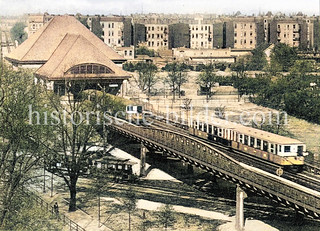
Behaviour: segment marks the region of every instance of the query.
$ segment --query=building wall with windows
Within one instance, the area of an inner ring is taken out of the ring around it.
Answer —
[[[27,31],[28,37],[33,34],[45,24],[51,20],[54,16],[46,13],[44,14],[28,14],[27,27]]]
[[[101,17],[100,22],[101,25],[103,29],[103,36],[104,42],[108,45],[112,47],[120,47],[124,46],[124,17],[111,16],[109,17]]]
[[[167,24],[147,24],[145,25],[146,29],[146,41],[148,48],[150,48],[156,50],[163,49],[167,49],[169,48],[168,35],[169,32]]]
[[[302,49],[308,49],[313,47],[314,43],[314,34],[313,21],[307,18],[301,18],[291,19],[284,18],[282,19],[275,19],[270,22],[270,43],[284,43],[290,46],[295,47],[299,47]]]
[[[252,49],[256,48],[257,44],[257,26],[254,20],[237,20],[235,21],[234,22],[234,48],[239,49]]]
[[[196,23],[194,24],[190,24],[190,48],[193,49],[212,49],[213,47],[213,24],[204,24],[202,18],[197,18],[195,19]]]

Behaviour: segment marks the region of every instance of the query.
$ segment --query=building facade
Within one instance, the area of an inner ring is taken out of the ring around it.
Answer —
[[[213,47],[213,24],[207,24],[203,23],[203,18],[195,18],[195,24],[190,24],[190,48],[193,49],[212,49]]]
[[[168,35],[168,25],[166,24],[147,24],[145,25],[146,29],[146,42],[148,47],[155,50],[163,49],[167,49],[169,48]]]

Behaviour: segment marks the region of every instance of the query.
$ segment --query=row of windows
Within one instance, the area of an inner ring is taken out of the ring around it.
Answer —
[[[298,24],[296,25],[297,24],[293,24],[292,27],[292,29],[296,29],[297,28],[298,30],[299,26]],[[287,25],[283,25],[282,27],[289,29],[290,29],[291,25],[289,24]],[[282,28],[281,27],[280,23],[279,25],[278,23],[278,29]]]
[[[245,37],[248,35],[246,34],[248,33],[244,32],[240,34],[241,37]],[[248,34],[252,37],[253,36],[253,32],[251,32]],[[238,34],[237,33],[236,31],[234,35],[236,38]]]
[[[247,40],[246,39],[242,40],[242,38],[240,41],[240,45],[245,44],[247,44]],[[251,46],[253,44],[253,40],[250,40],[249,43]],[[237,39],[235,39],[234,42],[236,45],[238,43]]]
[[[111,69],[105,66],[96,64],[82,64],[75,66],[69,69],[66,73],[69,74],[103,74],[114,73]]]
[[[200,27],[196,26],[192,26],[192,29],[190,29],[194,31],[195,30],[202,30],[200,31],[206,30],[204,31],[210,30],[210,27],[208,26],[200,26],[202,27],[198,26]]]
[[[148,44],[149,48],[150,46],[154,47],[155,45],[155,43],[157,47],[162,46],[160,47],[164,46],[167,46],[167,42],[161,42],[163,41],[159,42],[159,41],[156,43],[154,41],[152,41],[150,42],[149,40]]]
[[[125,49],[124,54],[126,57],[129,53],[129,56],[132,56],[133,53],[131,49],[129,52],[126,50]]]
[[[229,137],[226,139],[233,140],[234,140],[250,147],[251,147],[276,154],[278,154],[278,152],[282,152],[282,148],[285,153],[289,153],[293,150],[291,150],[291,146],[287,145],[282,146],[276,144],[270,143],[267,141],[263,140],[243,134],[239,134],[237,141],[236,138],[236,132],[231,130],[225,129],[220,128],[215,126],[204,124],[203,125],[200,121],[199,124],[198,128],[203,131],[210,134],[224,138]],[[197,127],[197,122],[195,122],[195,127]]]
[[[240,23],[239,28],[244,29],[248,26],[247,25],[246,23],[242,24],[244,23]],[[236,23],[235,22],[234,28],[237,29],[238,28],[238,24]],[[252,29],[253,27],[253,25],[251,24],[249,24],[249,28]]]
[[[203,39],[204,38],[208,38],[208,34],[204,34],[200,33],[202,34],[192,34],[192,38],[198,38]]]
[[[156,38],[161,39],[159,38],[163,39],[164,38],[163,34],[148,34],[148,38],[152,38],[152,39],[156,37]]]
[[[167,29],[167,27],[165,27],[161,26],[161,27],[158,26],[156,27],[157,31],[166,31]],[[152,27],[151,26],[147,27],[148,29],[148,31],[154,31],[155,29],[155,28],[153,25]]]

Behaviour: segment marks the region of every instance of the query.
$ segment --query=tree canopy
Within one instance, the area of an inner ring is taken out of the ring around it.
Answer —
[[[10,33],[12,37],[12,39],[18,41],[19,45],[20,44],[26,40],[28,36],[26,32],[23,30],[26,28],[26,24],[22,22],[16,22],[12,28],[11,27]]]

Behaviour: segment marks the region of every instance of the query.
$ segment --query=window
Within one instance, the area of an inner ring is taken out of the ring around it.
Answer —
[[[291,146],[284,146],[284,152],[291,152]]]
[[[212,125],[209,125],[208,129],[208,133],[211,134],[212,134]]]
[[[243,143],[243,135],[241,133],[239,136],[239,142],[242,143]]]
[[[274,144],[270,144],[270,152],[273,153],[274,153]]]
[[[254,147],[255,139],[254,137],[250,137],[250,147]]]
[[[69,69],[65,74],[99,74],[114,73],[111,69],[103,65],[95,64],[80,64],[82,65],[77,65]]]
[[[247,145],[248,145],[248,141],[249,137],[246,135],[244,135],[244,144]]]
[[[130,49],[129,53],[129,56],[132,56],[132,51]]]
[[[266,152],[268,151],[268,142],[267,141],[263,141],[263,151],[267,151]]]
[[[257,149],[261,149],[261,140],[259,139],[257,139],[256,149],[257,147]]]

